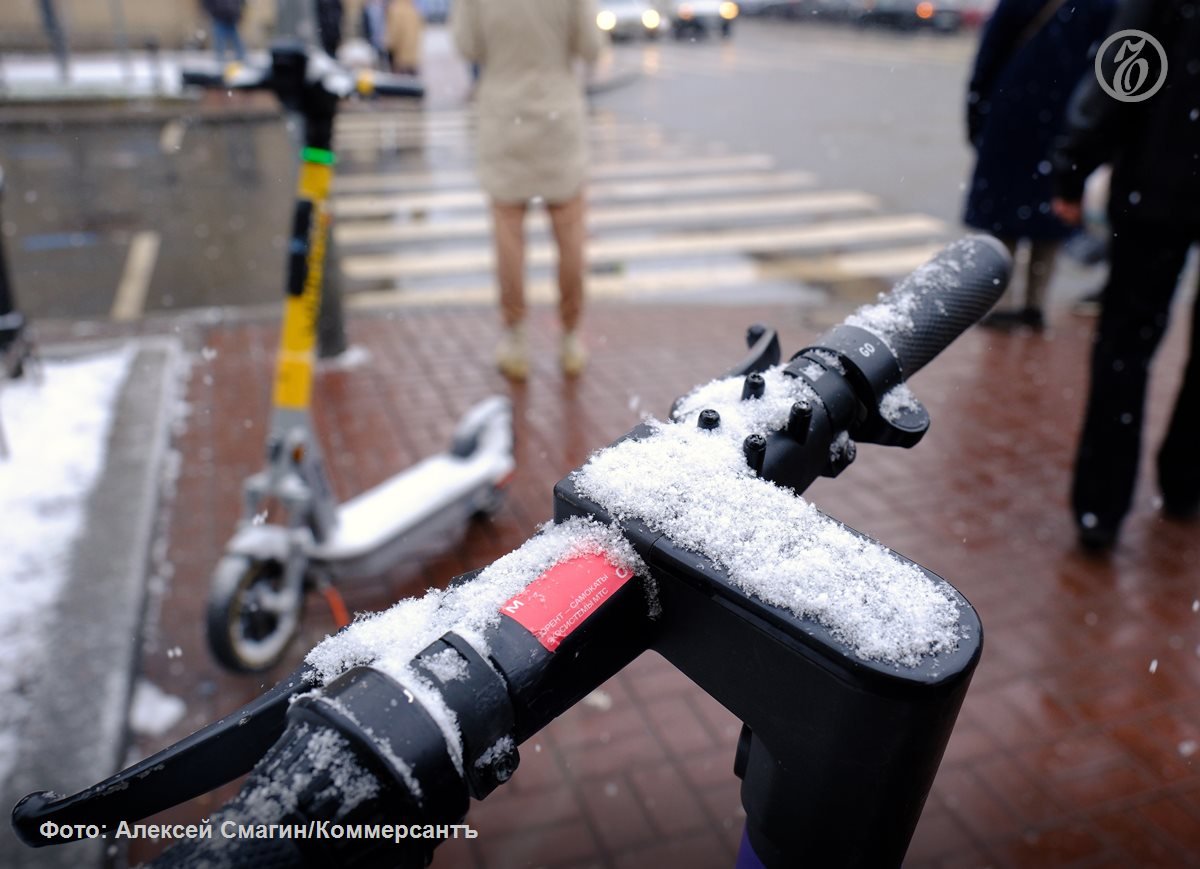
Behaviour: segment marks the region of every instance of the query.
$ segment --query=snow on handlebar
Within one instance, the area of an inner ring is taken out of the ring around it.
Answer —
[[[300,71],[303,84],[336,98],[385,96],[422,98],[424,94],[424,87],[419,77],[368,70],[352,71],[318,48],[288,41],[272,44],[270,61],[265,64],[233,63],[220,67],[189,67],[182,71],[183,84],[213,89],[234,90],[271,90],[289,97],[296,86],[289,74]]]
[[[856,843],[856,865],[884,865],[902,858],[980,651],[980,625],[969,604],[945,581],[821,513],[798,496],[817,475],[836,476],[853,458],[855,441],[912,446],[929,420],[903,382],[989,309],[1007,285],[1011,259],[995,240],[976,236],[951,245],[874,304],[866,306],[787,362],[712,381],[677,401],[670,420],[648,422],[595,455],[556,487],[556,519],[521,547],[465,580],[361,619],[309,652],[305,682],[292,689],[285,734],[259,763],[239,798],[217,818],[252,828],[324,822],[407,825],[405,837],[356,842],[355,860],[373,854],[381,864],[424,866],[438,838],[411,838],[411,828],[446,829],[464,819],[470,796],[480,800],[511,775],[519,760],[517,746],[647,649],[659,651],[747,723],[738,760],[749,833],[765,863],[784,865],[802,849],[818,862]],[[168,852],[161,865],[188,865],[201,857],[232,866],[263,858],[261,841],[187,842]],[[272,863],[346,861],[348,843],[304,839],[269,851]],[[54,817],[55,802],[36,794],[13,818],[27,842],[38,820]],[[729,661],[772,659],[769,684]],[[805,716],[820,740],[797,745],[795,720]],[[864,810],[863,789],[877,795],[877,814]],[[788,811],[763,813],[762,803],[782,799]],[[800,772],[817,786],[805,790],[792,779]],[[70,798],[73,820],[85,816],[77,798]]]

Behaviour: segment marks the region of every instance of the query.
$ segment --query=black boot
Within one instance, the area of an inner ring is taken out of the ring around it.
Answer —
[[[981,321],[982,326],[1000,331],[1011,331],[1022,328],[1028,328],[1040,333],[1045,327],[1044,316],[1040,308],[1026,307],[1025,309],[997,311],[990,314]]]
[[[1076,517],[1079,544],[1082,548],[1091,553],[1097,554],[1107,552],[1115,546],[1119,532],[1119,524],[1109,520],[1104,520],[1093,513],[1085,513]]]

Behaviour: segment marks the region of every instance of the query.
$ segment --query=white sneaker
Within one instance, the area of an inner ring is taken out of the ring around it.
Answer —
[[[524,380],[528,377],[529,365],[529,359],[524,326],[519,325],[506,329],[496,349],[496,364],[503,375],[514,380]]]
[[[587,362],[587,354],[579,337],[576,332],[567,332],[562,335],[560,353],[560,362],[563,373],[569,376],[577,376],[583,371]]]

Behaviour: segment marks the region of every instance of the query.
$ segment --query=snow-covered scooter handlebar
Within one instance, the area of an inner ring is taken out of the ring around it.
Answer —
[[[303,68],[302,80],[306,87],[338,99],[344,99],[355,95],[363,97],[399,97],[420,98],[424,96],[424,85],[416,76],[385,73],[368,69],[354,71],[342,66],[318,48],[284,40],[271,45],[271,62],[264,65],[233,63],[222,67],[192,66],[182,70],[182,84],[216,90],[237,91],[267,90],[286,94],[295,87],[284,78],[289,66]]]
[[[745,723],[734,763],[748,820],[739,866],[900,865],[979,657],[983,634],[975,611],[946,581],[824,515],[796,496],[818,475],[835,476],[853,460],[855,441],[911,446],[924,434],[929,418],[903,382],[989,309],[1007,285],[1011,258],[994,238],[974,237],[954,243],[873,305],[866,306],[782,365],[775,333],[760,326],[750,332],[751,353],[734,371],[676,401],[671,422],[644,424],[593,457],[555,487],[555,523],[488,568],[354,624],[312,650],[303,669],[248,708],[73,798],[33,793],[14,808],[14,825],[27,844],[50,844],[43,824],[106,824],[143,817],[245,772],[252,754],[261,757],[238,797],[212,819],[209,836],[180,843],[161,857],[157,866],[426,865],[440,839],[471,833],[463,824],[471,798],[482,799],[513,775],[520,745],[647,649],[660,653]],[[213,769],[222,744],[231,748],[223,769]]]

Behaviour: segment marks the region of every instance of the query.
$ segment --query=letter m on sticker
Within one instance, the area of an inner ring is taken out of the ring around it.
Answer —
[[[631,573],[612,564],[603,553],[589,553],[575,556],[559,562],[532,581],[521,593],[501,605],[501,611],[530,632],[545,649],[555,652],[562,641],[594,614],[630,579]]]

